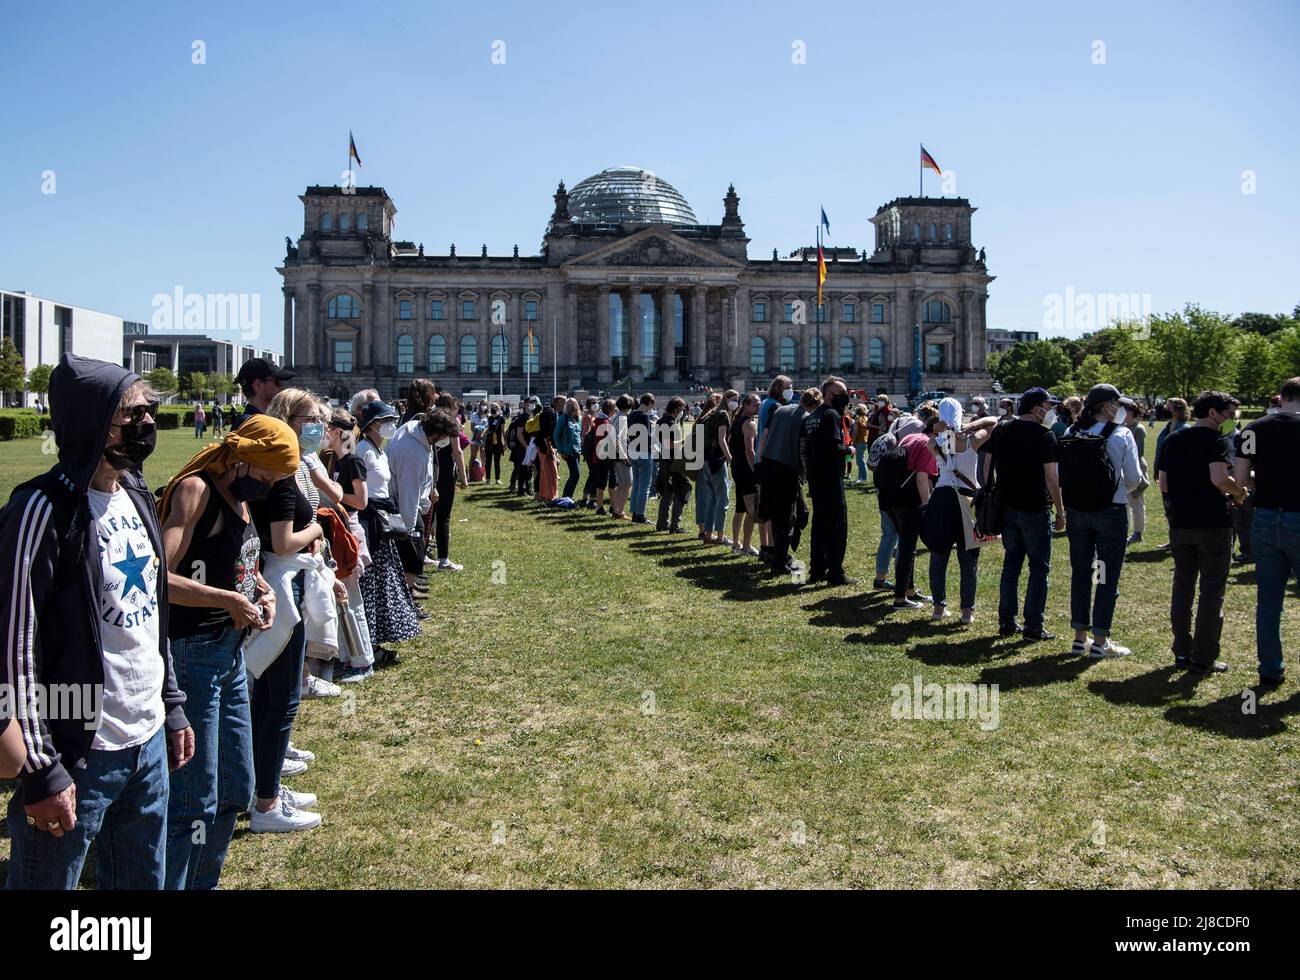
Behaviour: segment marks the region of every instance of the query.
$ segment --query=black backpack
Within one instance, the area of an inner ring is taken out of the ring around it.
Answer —
[[[1101,511],[1112,503],[1119,479],[1106,448],[1107,441],[1118,425],[1109,421],[1098,435],[1090,435],[1078,427],[1071,427],[1059,441],[1058,466],[1059,478],[1064,502],[1067,508],[1087,512]]]
[[[919,508],[921,501],[915,478],[916,474],[908,466],[906,449],[896,446],[879,456],[874,473],[874,480],[878,496],[878,505],[882,511],[898,508]]]

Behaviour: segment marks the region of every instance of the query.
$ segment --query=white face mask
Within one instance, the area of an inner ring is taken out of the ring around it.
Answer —
[[[1123,425],[1127,417],[1127,412],[1124,406],[1120,405],[1117,410],[1113,420],[1116,425]]]
[[[735,399],[727,401],[727,409],[734,412],[739,406],[739,402]]]
[[[1044,417],[1043,423],[1047,428],[1055,425],[1058,419],[1056,410],[1053,408],[1048,411]]]
[[[782,392],[782,400],[786,402],[790,402],[793,397],[793,389],[784,389]]]
[[[382,424],[379,430],[380,437],[387,440],[393,439],[397,433],[397,425],[391,421]]]
[[[435,444],[437,449],[442,449],[447,447],[450,443],[450,437],[438,440]]]

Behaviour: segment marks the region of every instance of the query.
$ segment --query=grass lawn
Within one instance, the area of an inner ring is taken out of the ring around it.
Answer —
[[[1156,550],[1167,537],[1157,489],[1148,492],[1147,534],[1124,567],[1114,634],[1135,652],[1129,660],[1095,663],[1069,655],[1067,546],[1055,539],[1047,623],[1061,638],[1041,645],[996,636],[998,545],[982,555],[976,627],[930,624],[927,611],[889,613],[887,597],[861,588],[802,590],[757,576],[755,562],[697,542],[581,512],[548,512],[492,486],[461,492],[453,516],[452,555],[466,570],[433,578],[427,636],[402,647],[405,663],[337,699],[304,703],[294,740],[319,758],[292,786],[319,794],[324,825],[310,834],[252,836],[241,821],[223,879],[225,887],[1212,887],[1299,886],[1296,676],[1243,713],[1243,690],[1255,682],[1253,571],[1234,566],[1226,604],[1223,655],[1232,671],[1205,679],[1173,671],[1168,619],[1172,561]],[[893,686],[921,682],[998,684],[1000,725],[986,732],[975,720],[895,720]],[[869,584],[879,532],[875,496],[850,487],[849,574]],[[35,439],[0,444],[0,492],[49,465]],[[191,432],[164,432],[146,475],[156,485],[194,450]],[[1292,665],[1300,644],[1300,603],[1289,594],[1283,626]],[[956,595],[956,560],[949,572],[950,602]]]

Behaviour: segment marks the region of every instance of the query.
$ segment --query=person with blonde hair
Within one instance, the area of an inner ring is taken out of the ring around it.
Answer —
[[[160,509],[169,591],[169,640],[180,686],[186,695],[187,715],[195,732],[195,754],[189,765],[171,774],[168,826],[166,887],[179,890],[205,890],[217,887],[238,813],[248,808],[254,792],[252,725],[243,644],[250,632],[269,629],[275,618],[275,597],[260,571],[260,542],[249,504],[266,496],[274,483],[293,474],[299,466],[298,440],[287,424],[266,414],[253,414],[220,442],[201,451],[175,475],[164,490]],[[286,812],[297,808],[294,793],[282,788],[279,801],[258,820],[300,829]],[[203,843],[195,843],[194,827],[204,826]]]
[[[724,535],[726,514],[729,502],[729,486],[727,468],[731,461],[731,452],[728,440],[731,418],[729,412],[738,408],[738,393],[732,388],[723,393],[713,393],[708,396],[703,413],[696,421],[692,433],[703,462],[696,481],[696,522],[699,527],[699,538],[707,544],[732,545],[732,540]]]

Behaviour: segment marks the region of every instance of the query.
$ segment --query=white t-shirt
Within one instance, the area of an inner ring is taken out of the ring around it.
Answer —
[[[369,438],[360,440],[355,454],[366,464],[366,481],[368,497],[383,499],[390,498],[389,484],[391,479],[391,472],[386,454],[376,448]]]
[[[954,452],[945,457],[942,453],[937,457],[939,473],[935,487],[953,487],[961,491],[969,490],[970,486],[956,475],[958,471],[965,475],[975,487],[979,487],[978,472],[978,455],[968,438],[966,449],[960,452]],[[949,445],[955,445],[955,437],[950,430],[940,435],[952,436],[953,442]]]
[[[163,724],[165,712],[162,696],[165,668],[159,649],[158,577],[162,569],[142,519],[127,491],[120,489],[113,494],[88,489],[90,510],[95,522],[103,588],[98,609],[103,650],[104,680],[100,724],[92,744],[92,749],[119,750],[143,744],[153,737]]]

